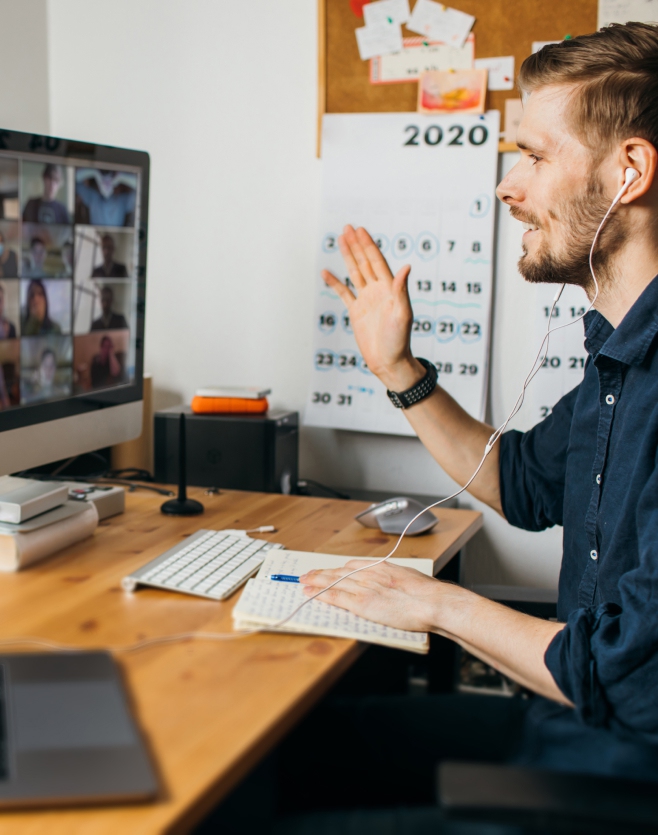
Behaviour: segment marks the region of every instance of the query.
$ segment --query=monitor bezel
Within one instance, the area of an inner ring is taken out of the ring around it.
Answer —
[[[80,394],[73,394],[63,399],[42,403],[19,405],[0,412],[0,432],[29,426],[88,413],[97,410],[143,400],[144,339],[147,260],[150,158],[148,152],[53,136],[0,129],[0,154],[33,155],[41,159],[49,157],[66,158],[99,166],[105,164],[126,166],[141,169],[139,224],[136,228],[137,239],[136,290],[137,296],[135,330],[135,376],[133,381],[119,386]]]

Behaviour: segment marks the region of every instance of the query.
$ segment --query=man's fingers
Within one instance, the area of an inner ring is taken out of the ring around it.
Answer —
[[[355,597],[338,587],[322,593],[318,599],[326,603],[346,609],[351,610],[355,601]],[[318,593],[316,588],[306,586],[303,591],[309,598]]]
[[[393,288],[399,292],[407,292],[407,286],[408,280],[411,270],[411,265],[404,265],[396,274],[393,280]]]
[[[376,281],[377,277],[369,258],[357,236],[353,226],[347,225],[344,230],[343,237],[345,243],[349,248],[350,252],[356,263],[361,274],[365,281]]]
[[[348,308],[355,300],[355,296],[347,286],[335,276],[327,270],[322,270],[321,276],[326,285],[331,289],[339,296]]]
[[[340,235],[338,239],[339,248],[352,282],[357,289],[361,289],[365,286],[366,282],[356,261],[349,245],[345,239],[345,235]]]
[[[360,227],[355,232],[356,238],[370,264],[375,275],[378,280],[389,280],[393,277],[387,262],[376,243],[366,229]]]
[[[300,582],[306,585],[312,585],[319,589],[334,582],[345,574],[344,569],[327,569],[325,570],[313,570],[308,572],[300,577]]]

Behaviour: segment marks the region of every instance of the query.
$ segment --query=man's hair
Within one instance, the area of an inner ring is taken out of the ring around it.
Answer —
[[[42,174],[42,178],[62,178],[62,166],[58,164],[54,164],[50,163],[45,165]]]
[[[570,118],[573,127],[583,144],[603,152],[608,151],[612,143],[635,136],[647,140],[658,149],[658,26],[636,22],[624,24],[612,24],[594,33],[576,37],[546,46],[525,60],[519,73],[519,86],[524,95],[546,85],[573,85]]]

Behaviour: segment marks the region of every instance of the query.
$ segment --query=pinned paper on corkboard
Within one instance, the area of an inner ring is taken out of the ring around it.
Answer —
[[[423,73],[420,77],[418,95],[418,112],[430,114],[477,113],[484,113],[487,84],[487,71],[482,69],[471,69],[454,71],[432,71]]]

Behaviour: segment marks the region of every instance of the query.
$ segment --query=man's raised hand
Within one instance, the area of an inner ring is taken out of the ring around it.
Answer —
[[[410,338],[413,315],[408,293],[407,282],[411,267],[405,264],[394,276],[376,244],[366,230],[348,225],[337,240],[356,294],[335,276],[326,270],[322,271],[322,277],[328,287],[338,294],[346,305],[358,347],[369,369],[389,388],[399,391],[410,387],[424,375],[424,369],[411,357]]]

